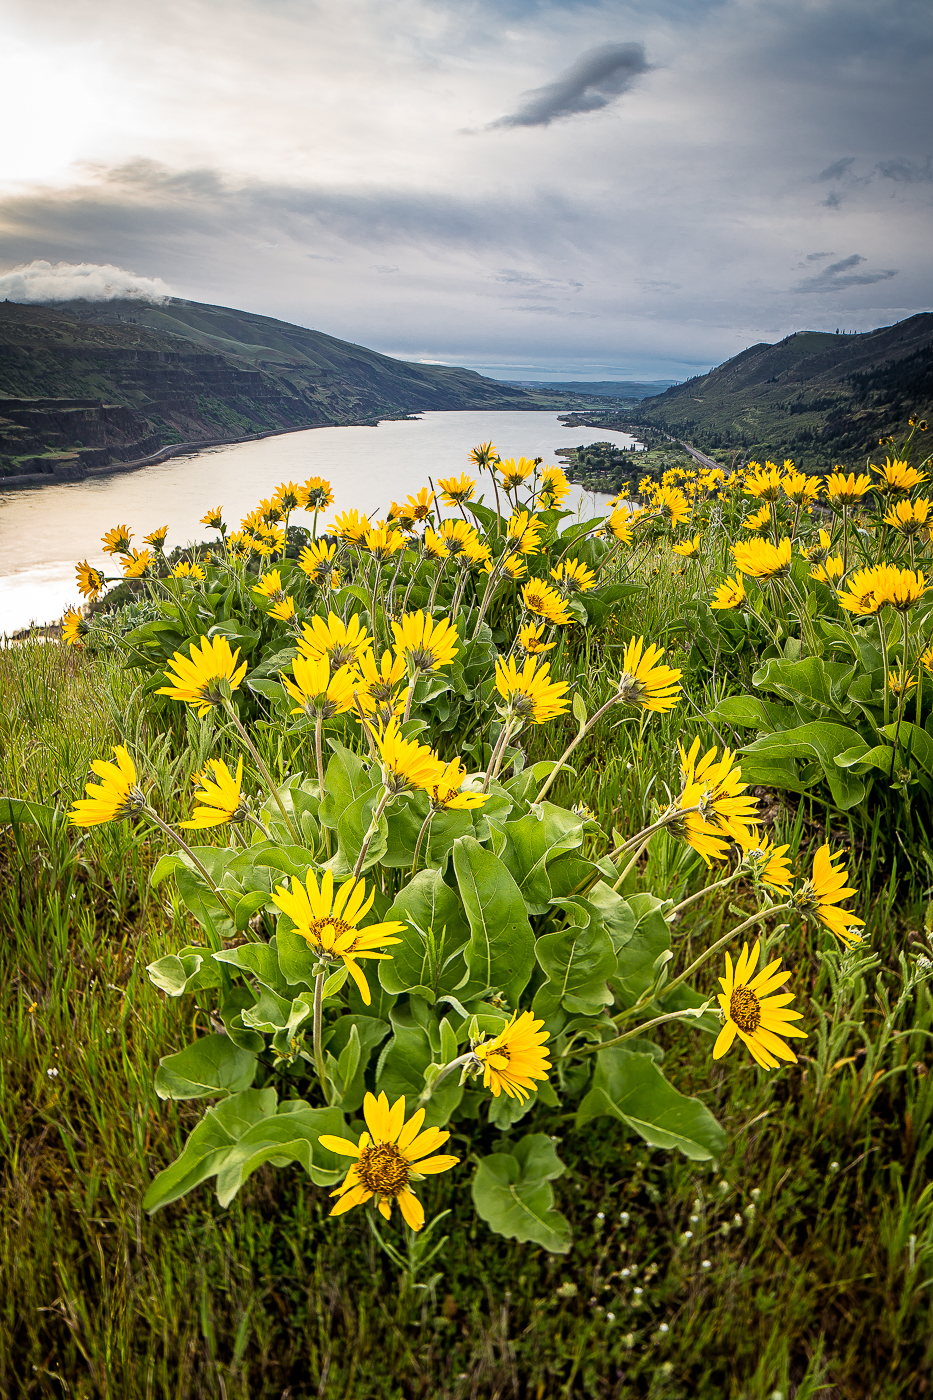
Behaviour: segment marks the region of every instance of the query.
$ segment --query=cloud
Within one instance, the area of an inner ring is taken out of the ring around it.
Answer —
[[[44,260],[36,260],[0,275],[0,298],[19,303],[44,303],[78,299],[93,301],[108,301],[116,299],[136,299],[160,304],[173,295],[171,288],[160,278],[141,277],[115,265],[86,263],[74,264],[63,262],[53,264]]]
[[[518,110],[491,123],[489,128],[546,126],[556,119],[596,111],[607,106],[631,87],[637,77],[651,70],[642,43],[610,43],[599,45],[583,53],[572,66],[551,83],[523,94],[524,100]]]
[[[827,293],[853,286],[869,285],[895,277],[898,273],[897,268],[874,272],[857,273],[852,270],[868,260],[857,253],[825,267],[815,276],[799,283],[795,288],[796,292],[815,293]]]
[[[905,183],[933,183],[933,157],[928,156],[924,164],[920,165],[904,158],[896,158],[878,162],[876,168],[883,177]]]
[[[815,252],[806,256],[806,261],[811,262],[820,260],[834,255],[830,252]]]
[[[838,179],[847,174],[856,157],[846,157],[836,161],[824,169],[816,178],[821,181],[825,180]]]

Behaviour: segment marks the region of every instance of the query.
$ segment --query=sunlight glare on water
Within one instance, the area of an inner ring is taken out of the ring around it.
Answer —
[[[163,524],[171,527],[166,548],[214,537],[199,521],[209,508],[221,506],[230,528],[283,481],[301,483],[311,475],[323,476],[332,482],[336,503],[321,519],[322,526],[333,520],[333,512],[355,507],[374,516],[383,515],[391,503],[433,480],[470,470],[469,451],[482,440],[493,440],[502,457],[541,456],[545,462],[559,462],[554,449],[606,440],[625,446],[635,439],[603,428],[567,428],[553,412],[426,412],[418,420],[381,422],[378,427],[332,427],[308,430],[186,454],[133,472],[46,487],[0,492],[0,634],[59,619],[65,607],[82,601],[74,583],[74,562],[85,559],[112,574],[119,571],[116,563],[101,552],[100,537],[113,525],[129,525],[138,548],[144,535]],[[567,505],[574,510],[584,494],[576,487]],[[594,498],[585,498],[584,513],[592,513]],[[296,523],[310,522],[310,517],[299,511]]]

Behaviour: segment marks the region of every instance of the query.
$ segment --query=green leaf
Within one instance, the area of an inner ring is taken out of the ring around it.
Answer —
[[[234,1045],[229,1036],[213,1033],[200,1039],[179,1052],[162,1058],[155,1079],[155,1088],[159,1097],[165,1099],[187,1099],[210,1096],[223,1097],[250,1088],[256,1069],[256,1056]]]
[[[56,809],[43,804],[15,798],[0,796],[0,824],[35,825],[44,828],[56,817]]]
[[[933,739],[925,730],[908,721],[902,721],[899,732],[896,724],[890,724],[884,728],[883,734],[893,742],[896,734],[898,741],[898,759],[900,763],[907,761],[908,757],[921,767],[928,774],[933,775]]]
[[[813,719],[835,720],[846,719],[853,706],[847,699],[848,686],[855,673],[855,666],[836,662],[828,662],[819,657],[811,656],[798,661],[771,660],[765,663],[753,676],[753,683],[757,688],[774,692],[790,702],[804,722]]]
[[[164,956],[148,966],[146,970],[153,984],[168,995],[176,997],[188,992],[219,986],[222,982],[219,972],[212,962],[210,949],[188,946],[176,953]]]
[[[274,1089],[258,1090],[251,1089],[234,1095],[209,1109],[191,1133],[179,1158],[152,1180],[143,1200],[143,1209],[151,1213],[174,1201],[216,1173],[230,1149],[249,1128],[275,1112],[277,1096]]]
[[[284,992],[287,984],[280,970],[275,939],[271,944],[261,943],[249,943],[216,952],[213,956],[215,963],[222,963],[254,976],[262,983],[279,992]]]
[[[551,1022],[559,1006],[572,1013],[598,1015],[613,998],[606,980],[615,972],[617,959],[612,942],[601,921],[582,899],[559,901],[571,922],[567,928],[538,938],[535,944],[535,955],[548,980],[536,993],[533,1003],[534,1014]]]
[[[468,975],[462,951],[470,938],[471,929],[458,896],[444,881],[440,871],[420,871],[397,897],[387,912],[386,920],[404,922],[405,928],[398,936],[402,942],[390,949],[393,958],[378,964],[379,980],[385,989],[395,995],[415,990],[433,1000],[444,992],[455,993]]]
[[[586,726],[588,717],[587,712],[586,705],[578,690],[574,694],[572,704],[572,712],[579,725],[581,732]]]
[[[453,856],[456,878],[471,930],[471,937],[465,956],[470,973],[483,986],[500,988],[516,1007],[527,984],[534,964],[534,937],[528,920],[523,897],[510,873],[499,859],[470,836],[455,842]]]
[[[722,722],[767,732],[782,731],[796,727],[799,723],[798,715],[792,707],[749,695],[724,697],[709,714],[711,723]]]
[[[337,824],[338,840],[338,853],[327,864],[337,878],[345,878],[353,872],[370,828],[375,809],[383,792],[381,784],[372,787],[351,802],[341,813]],[[381,861],[387,850],[388,824],[384,813],[379,820],[378,826],[369,843],[361,874],[368,870]]]
[[[394,1035],[380,1056],[377,1067],[376,1082],[377,1092],[386,1092],[391,1103],[404,1094],[410,1111],[417,1101],[425,1085],[425,1072],[440,1052],[440,1032],[436,1017],[431,1015],[423,1022],[416,1018],[414,1003],[406,1007],[395,1007],[390,1014]],[[459,1103],[463,1093],[455,1074],[445,1079],[426,1105],[426,1126],[440,1126],[447,1122]]]
[[[620,1046],[599,1051],[592,1087],[581,1102],[576,1119],[578,1128],[600,1116],[612,1116],[626,1124],[652,1146],[669,1150],[678,1149],[691,1160],[708,1160],[720,1157],[726,1145],[726,1135],[701,1100],[680,1094],[666,1079],[650,1054],[634,1053]]]
[[[741,750],[753,760],[763,757],[770,766],[787,759],[796,760],[816,759],[828,784],[834,803],[842,810],[849,810],[865,799],[865,785],[857,775],[836,765],[835,756],[849,751],[862,740],[857,731],[844,725],[819,721],[802,725],[793,730],[782,733],[763,735]],[[743,777],[748,781],[761,781],[756,777],[751,776],[752,766],[743,763]]]
[[[366,766],[361,758],[341,744],[332,741],[334,750],[325,770],[325,797],[319,808],[319,818],[322,825],[336,830],[341,814],[357,797],[372,787],[372,779]]]
[[[582,844],[584,835],[583,820],[574,813],[545,801],[520,818],[499,824],[490,821],[494,851],[514,879],[530,912],[536,914],[544,913],[555,893],[548,875],[548,865],[560,855],[578,849]]]
[[[571,1227],[564,1216],[553,1208],[553,1191],[550,1182],[564,1172],[565,1167],[558,1157],[551,1139],[545,1133],[525,1136],[510,1153],[496,1153],[480,1159],[470,1187],[477,1212],[497,1234],[523,1242],[534,1243],[554,1253],[567,1253],[571,1245]]]
[[[654,982],[659,961],[670,949],[670,929],[663,915],[664,903],[648,892],[632,895],[628,901],[634,920],[634,928],[631,936],[618,952],[616,972],[609,982],[622,1008],[630,1007]]]
[[[290,986],[303,985],[310,988],[314,981],[316,968],[319,964],[319,958],[305,938],[295,932],[293,924],[284,914],[279,916],[275,941],[280,972]]]

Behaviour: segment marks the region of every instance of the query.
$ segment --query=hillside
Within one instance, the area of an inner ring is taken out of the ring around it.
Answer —
[[[433,409],[532,409],[542,407],[541,397],[463,369],[407,363],[318,332],[247,312],[173,299],[159,306],[137,301],[59,303],[51,307],[0,302],[0,478],[27,475],[72,476],[150,455],[173,444],[231,440],[299,427],[366,422]]]
[[[677,381],[664,380],[654,381],[502,381],[516,387],[528,390],[548,390],[552,392],[568,392],[610,400],[619,399],[637,401],[660,394]]]
[[[913,412],[929,416],[933,401],[933,314],[923,312],[895,325],[850,337],[804,330],[774,344],[759,343],[707,373],[622,411],[629,421],[657,427],[708,451],[741,448],[751,457],[782,460],[786,456],[811,469],[826,469],[838,460],[857,467],[888,433],[900,434]]]

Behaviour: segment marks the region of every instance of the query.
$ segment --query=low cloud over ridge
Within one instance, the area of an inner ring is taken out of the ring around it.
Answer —
[[[0,275],[0,298],[19,303],[46,303],[77,299],[93,301],[108,301],[118,299],[134,299],[160,303],[173,295],[171,289],[159,278],[141,277],[115,265],[86,263],[74,264],[63,262],[53,264],[44,260],[36,260]]]
[[[525,93],[523,103],[514,113],[508,114],[491,123],[491,128],[545,126],[560,118],[591,112],[604,108],[630,88],[638,76],[651,70],[641,43],[606,43],[585,51],[573,65],[549,84]]]

